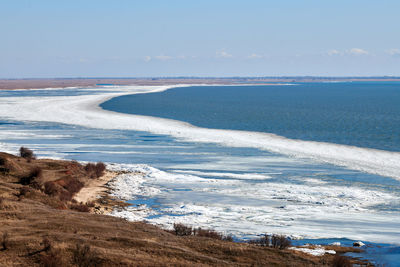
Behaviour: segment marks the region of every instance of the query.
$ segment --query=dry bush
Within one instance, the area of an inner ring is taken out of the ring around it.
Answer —
[[[249,243],[265,247],[269,247],[271,243],[271,239],[269,235],[265,234],[265,235],[261,237],[258,239],[250,240]]]
[[[95,168],[95,164],[93,163],[87,163],[84,168],[86,172],[94,172]]]
[[[89,212],[90,210],[90,209],[87,205],[82,203],[77,204],[73,204],[73,203],[69,205],[70,209],[75,210],[81,212]]]
[[[96,266],[100,265],[101,261],[100,260],[97,256],[91,249],[89,245],[85,245],[77,244],[75,248],[73,250],[72,257],[73,263],[77,265],[79,267],[87,267]]]
[[[350,261],[347,257],[336,254],[333,259],[332,262],[332,266],[335,267],[351,267],[352,265]]]
[[[271,247],[279,249],[284,249],[290,246],[291,245],[291,241],[286,237],[283,235],[273,235],[270,237],[269,235],[265,234],[266,235],[258,239],[248,241],[250,242],[248,243],[254,244],[260,246]]]
[[[65,190],[63,190],[59,192],[58,195],[59,199],[62,201],[71,201],[73,196],[71,193]]]
[[[76,179],[74,178],[69,178],[65,186],[63,187],[72,195],[78,192],[83,188],[84,184]]]
[[[41,265],[41,266],[48,267],[62,267],[67,266],[64,261],[61,251],[59,250],[54,249],[49,239],[45,237],[42,242],[43,248],[36,252],[35,253],[47,252],[45,254],[41,254],[39,258]]]
[[[229,242],[233,242],[234,240],[233,241],[233,236],[231,235],[226,235],[228,236],[223,236],[222,240],[225,241]]]
[[[18,197],[26,196],[27,195],[31,192],[31,188],[27,186],[24,186],[20,188],[19,191]]]
[[[44,252],[48,252],[52,249],[52,245],[50,241],[47,237],[44,237],[42,240],[41,245],[43,245],[43,248],[40,249],[29,253],[28,252],[27,256],[31,256]]]
[[[93,179],[101,177],[103,175],[106,168],[106,166],[104,163],[100,162],[99,162],[95,164],[94,163],[90,163],[86,164],[84,168],[87,173],[89,176],[89,177]]]
[[[43,245],[43,251],[49,251],[52,247],[51,241],[46,237],[44,237],[41,244]]]
[[[0,173],[4,175],[5,175],[9,174],[10,170],[9,168],[4,167],[0,167]]]
[[[29,160],[34,159],[36,158],[32,150],[29,149],[24,147],[21,147],[19,151],[20,152],[20,156]]]
[[[223,235],[213,230],[207,229],[198,228],[193,230],[193,233],[195,236],[206,237],[221,240],[222,240],[223,236]]]
[[[104,163],[100,162],[99,161],[96,165],[95,173],[96,173],[97,178],[98,178],[104,175],[104,171],[106,170],[106,165]]]
[[[1,249],[2,251],[7,250],[9,246],[8,247],[9,243],[9,237],[8,232],[4,232],[2,235],[2,239],[1,243],[2,249]]]
[[[54,196],[57,195],[60,190],[59,186],[53,182],[51,181],[47,181],[49,182],[44,183],[44,193],[48,195]]]
[[[95,169],[96,171],[96,165],[93,163],[90,163],[86,164],[84,168],[89,177],[93,179],[96,178]]]
[[[186,226],[184,224],[178,223],[174,223],[174,233],[178,236],[188,236],[192,235],[193,231],[192,227]]]
[[[60,267],[67,266],[64,262],[60,252],[58,251],[51,250],[45,254],[40,255],[40,260],[41,266],[48,267]]]
[[[195,236],[211,238],[219,240],[229,241],[233,241],[233,240],[232,236],[225,236],[222,234],[216,231],[211,229],[193,228],[185,225],[181,223],[174,223],[174,230],[173,230],[169,232],[173,233],[178,236],[189,236],[193,235]]]
[[[23,185],[29,185],[37,178],[41,178],[43,174],[43,172],[41,168],[39,167],[34,167],[36,168],[32,169],[28,175],[24,177],[20,178],[20,183]]]
[[[10,171],[10,169],[8,168],[6,159],[2,158],[0,158],[0,173],[2,173],[4,175],[8,174]]]
[[[44,193],[51,196],[58,196],[60,200],[65,201],[70,201],[75,193],[79,192],[80,190],[84,185],[84,184],[75,178],[69,177],[68,178],[57,180],[59,181],[49,181],[45,183],[44,184]],[[63,186],[62,186],[57,183],[62,182]]]
[[[272,235],[271,239],[271,243],[272,247],[280,249],[284,249],[290,246],[291,245],[291,241],[283,235]]]

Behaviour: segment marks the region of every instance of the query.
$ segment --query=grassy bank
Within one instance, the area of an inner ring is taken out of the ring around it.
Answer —
[[[28,151],[17,156],[0,152],[0,266],[172,266],[346,266],[350,261],[346,258],[329,254],[319,257],[313,256],[297,251],[289,250],[284,246],[270,247],[260,240],[250,243],[234,243],[231,239],[213,231],[177,225],[176,231],[166,231],[158,227],[141,222],[132,222],[98,213],[100,208],[123,204],[118,201],[105,197],[98,199],[92,199],[87,203],[78,202],[75,198],[83,188],[88,188],[104,177],[105,169],[101,163],[83,165],[77,162],[45,159],[37,159]],[[339,254],[350,250],[340,248]]]

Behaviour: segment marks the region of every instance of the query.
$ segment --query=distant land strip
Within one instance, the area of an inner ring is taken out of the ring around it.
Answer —
[[[375,77],[334,77],[300,76],[284,76],[280,77],[152,77],[146,78],[116,77],[80,78],[35,78],[13,79],[0,79],[0,90],[25,89],[54,88],[77,87],[115,86],[122,85],[155,85],[188,84],[232,84],[253,83],[257,84],[303,82],[328,82],[375,81],[400,81],[400,77],[389,76]]]

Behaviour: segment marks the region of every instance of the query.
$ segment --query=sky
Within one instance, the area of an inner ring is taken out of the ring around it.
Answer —
[[[233,76],[400,76],[400,1],[396,0],[253,0],[231,1],[223,0],[76,0],[0,0],[0,78],[106,77]]]

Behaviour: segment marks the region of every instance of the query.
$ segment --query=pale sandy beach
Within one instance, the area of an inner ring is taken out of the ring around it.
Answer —
[[[88,182],[74,197],[74,199],[78,202],[86,203],[89,202],[94,201],[99,198],[103,197],[107,195],[107,190],[109,189],[106,185],[106,184],[114,179],[118,174],[118,172],[108,171],[106,171],[104,175],[97,179],[93,179]]]

